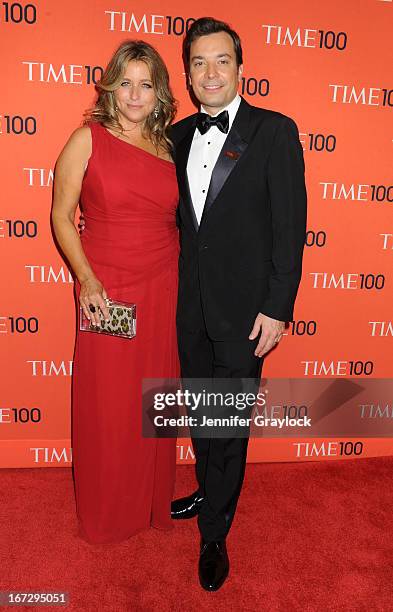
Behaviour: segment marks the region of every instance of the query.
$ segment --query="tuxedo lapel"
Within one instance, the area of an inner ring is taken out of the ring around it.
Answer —
[[[187,172],[187,164],[196,124],[196,116],[192,121],[189,129],[183,139],[179,143],[176,148],[176,163],[179,191],[185,205],[186,210],[189,213],[190,219],[196,231],[198,231],[198,223],[192,201]]]
[[[240,158],[246,149],[248,145],[247,141],[249,129],[249,105],[243,98],[233,122],[232,127],[228,134],[213,170],[200,225],[204,224],[208,215],[210,209]]]

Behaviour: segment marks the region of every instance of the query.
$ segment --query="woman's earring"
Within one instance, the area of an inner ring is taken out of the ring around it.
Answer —
[[[154,116],[156,120],[159,114],[159,107],[157,107],[159,106],[155,107],[154,112]]]

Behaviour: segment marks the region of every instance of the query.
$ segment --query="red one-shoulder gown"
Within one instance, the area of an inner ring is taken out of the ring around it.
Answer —
[[[80,536],[92,543],[110,543],[119,542],[150,526],[163,529],[171,529],[170,506],[174,487],[176,439],[143,438],[141,431],[141,387],[143,378],[176,378],[179,374],[175,320],[177,291],[178,235],[175,218],[178,195],[175,167],[173,163],[159,158],[114,136],[100,124],[91,122],[92,152],[82,186],[81,203],[86,225],[81,238],[84,251],[96,276],[102,283],[110,298],[137,303],[137,336],[131,340],[93,333],[77,331],[73,373],[72,435],[75,494]],[[76,297],[80,288],[76,282]]]

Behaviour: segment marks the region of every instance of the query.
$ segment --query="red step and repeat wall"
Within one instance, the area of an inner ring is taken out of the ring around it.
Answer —
[[[341,377],[387,379],[392,376],[392,336],[393,188],[392,184],[393,110],[392,50],[393,0],[332,0],[323,3],[310,0],[249,0],[242,4],[199,1],[188,5],[178,0],[83,0],[37,0],[30,2],[0,2],[1,65],[0,134],[2,168],[0,228],[1,272],[0,342],[1,358],[0,467],[41,467],[70,465],[72,454],[70,439],[70,387],[75,324],[72,277],[52,241],[50,222],[53,169],[57,157],[68,136],[80,124],[83,111],[91,105],[95,96],[94,85],[115,48],[127,38],[142,38],[157,47],[167,63],[179,109],[178,119],[195,111],[186,91],[181,49],[183,34],[193,19],[207,14],[229,22],[242,36],[245,63],[240,92],[251,104],[279,111],[296,119],[306,163],[309,210],[303,277],[294,317],[280,346],[265,360],[264,375],[269,378],[332,379]],[[296,461],[361,457],[393,454],[393,437],[382,436],[393,415],[392,401],[381,404],[372,401],[353,411],[354,422],[378,421],[381,436],[254,439],[250,444],[249,461]],[[191,447],[186,439],[178,441],[178,463],[192,462]]]

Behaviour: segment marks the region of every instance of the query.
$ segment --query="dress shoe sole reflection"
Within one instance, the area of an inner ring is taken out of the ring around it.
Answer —
[[[193,518],[198,515],[204,498],[194,494],[193,495],[173,501],[171,507],[171,518],[176,520],[180,520]]]

